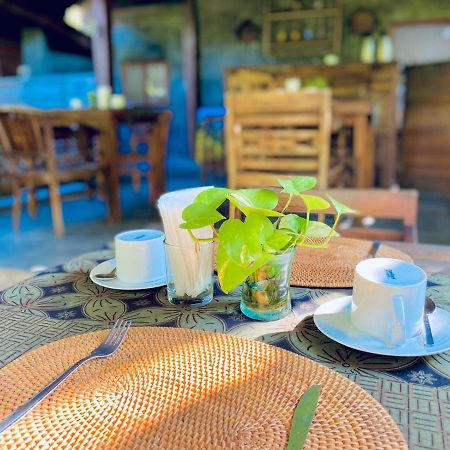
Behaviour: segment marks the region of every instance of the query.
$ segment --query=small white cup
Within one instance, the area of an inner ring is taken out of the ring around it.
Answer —
[[[158,280],[165,277],[165,261],[164,242],[165,236],[163,232],[158,230],[144,229],[123,232],[115,236],[116,273],[119,280],[126,283],[145,283]]]
[[[110,102],[112,91],[112,90],[111,86],[103,85],[101,85],[97,87],[97,105],[98,109],[105,110],[109,109],[110,107]]]
[[[387,346],[402,345],[406,339],[413,337],[422,332],[425,296],[427,281],[426,273],[420,267],[404,261],[388,258],[373,258],[361,261],[356,267],[353,288],[353,300],[351,318],[354,327],[367,334],[384,341]]]

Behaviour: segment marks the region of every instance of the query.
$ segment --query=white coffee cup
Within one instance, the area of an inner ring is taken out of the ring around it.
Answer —
[[[165,258],[164,243],[165,235],[161,230],[142,229],[123,232],[115,236],[116,275],[119,280],[125,283],[145,283],[158,280],[165,277],[166,270],[165,265]]]
[[[372,258],[359,262],[355,269],[351,318],[354,327],[366,334],[382,340],[389,346],[402,345],[406,339],[411,338],[422,332],[425,296],[427,281],[426,273],[420,267],[404,261],[388,258]]]

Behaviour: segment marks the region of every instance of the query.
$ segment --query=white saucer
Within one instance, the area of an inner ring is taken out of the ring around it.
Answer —
[[[104,274],[110,272],[114,269],[115,265],[115,258],[108,260],[103,262],[99,264],[91,270],[90,274],[90,278],[95,284],[112,289],[125,290],[137,290],[148,289],[162,286],[166,285],[166,276],[159,279],[144,283],[126,283],[116,278],[110,279],[101,279],[96,277],[95,275],[100,274]]]
[[[440,308],[436,308],[434,312],[428,316],[433,335],[434,341],[434,345],[428,346],[424,346],[424,339],[421,335],[407,340],[403,345],[395,347],[387,347],[384,342],[365,334],[354,327],[351,321],[350,315],[352,306],[352,296],[348,296],[332,300],[322,305],[314,312],[314,321],[319,330],[332,339],[351,348],[371,353],[390,356],[425,356],[443,352],[450,349],[450,313]]]

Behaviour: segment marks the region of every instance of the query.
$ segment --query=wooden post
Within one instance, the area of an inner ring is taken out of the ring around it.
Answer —
[[[188,144],[190,156],[194,154],[196,120],[197,100],[198,92],[197,87],[198,59],[197,52],[197,30],[195,14],[195,7],[194,0],[186,0],[184,6],[184,27],[182,37],[183,69],[183,75],[186,85],[187,120],[188,134]]]
[[[112,55],[111,32],[111,0],[91,0],[91,13],[95,28],[95,32],[91,39],[93,63],[97,81],[97,85],[112,86]]]

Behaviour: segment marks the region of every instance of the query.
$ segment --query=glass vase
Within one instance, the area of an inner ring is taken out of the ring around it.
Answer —
[[[291,309],[290,282],[293,258],[295,254],[295,249],[287,253],[276,255],[275,258],[260,268],[247,278],[242,287],[242,295],[240,307],[242,312],[250,318],[262,321],[271,321],[280,319],[287,315]]]

